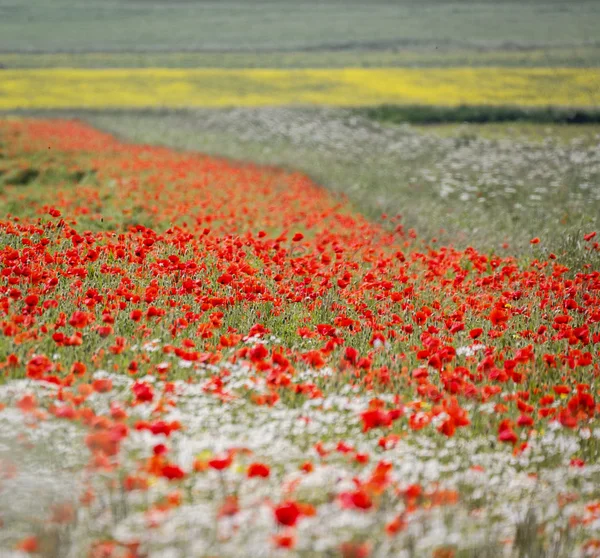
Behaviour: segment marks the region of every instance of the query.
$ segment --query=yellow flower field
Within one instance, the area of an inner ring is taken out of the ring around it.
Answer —
[[[0,109],[138,107],[205,107],[295,105],[325,105],[354,106],[386,103],[444,105],[449,106],[465,104],[476,105],[570,106],[585,107],[600,105],[600,68],[412,68],[284,69],[171,69],[149,68],[127,69],[21,69],[0,71]]]

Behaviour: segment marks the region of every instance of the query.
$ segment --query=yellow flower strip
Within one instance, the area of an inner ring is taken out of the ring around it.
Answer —
[[[570,106],[588,107],[600,105],[600,68],[410,68],[286,69],[174,69],[152,68],[122,69],[32,69],[0,70],[0,109],[36,108],[181,107],[267,106],[272,105],[323,105],[356,106],[386,103],[452,106],[464,104],[475,105]]]

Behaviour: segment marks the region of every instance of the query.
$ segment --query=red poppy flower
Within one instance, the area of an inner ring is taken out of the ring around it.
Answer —
[[[112,390],[113,385],[111,378],[104,378],[100,379],[97,379],[92,382],[92,386],[95,392],[104,393]]]
[[[301,514],[299,506],[294,501],[287,501],[281,503],[274,508],[274,514],[276,519],[279,524],[290,527],[295,526]]]
[[[40,379],[46,374],[52,370],[53,368],[52,362],[44,355],[38,355],[31,358],[27,365],[27,377],[34,379]]]
[[[24,301],[27,306],[32,307],[37,306],[37,305],[39,301],[39,296],[37,295],[33,295],[33,294],[25,297]]]
[[[154,393],[153,389],[151,385],[147,383],[138,381],[132,386],[132,390],[135,396],[137,401],[141,403],[150,402],[154,399]]]
[[[258,477],[267,478],[270,474],[270,468],[266,465],[262,463],[253,463],[248,466],[247,472],[247,476],[251,478],[254,477]]]
[[[284,548],[289,550],[294,548],[296,544],[296,536],[292,533],[280,533],[273,536],[273,541],[276,546],[280,548]]]
[[[370,509],[373,505],[372,500],[364,489],[359,489],[353,492],[345,492],[340,495],[340,501],[342,506],[346,508],[357,508],[362,510],[366,510]]]
[[[92,322],[93,318],[91,314],[85,312],[79,311],[75,311],[71,316],[68,323],[72,326],[80,329],[84,328]]]
[[[369,409],[369,410],[362,412],[360,416],[363,422],[363,431],[366,432],[374,428],[381,427],[389,427],[392,423],[392,419],[389,413],[385,411],[378,409]]]
[[[181,468],[176,465],[171,464],[167,464],[162,467],[161,472],[161,476],[162,476],[170,480],[179,480],[185,477],[185,472]]]
[[[469,334],[470,338],[475,339],[476,339],[482,335],[483,331],[483,329],[478,327],[479,328],[474,328],[470,330]]]
[[[513,444],[517,444],[518,438],[512,427],[511,423],[507,418],[500,423],[498,431],[498,440],[502,442]]]
[[[233,457],[231,453],[221,457],[216,457],[208,461],[208,465],[212,468],[216,470],[223,470],[229,467],[233,461]]]

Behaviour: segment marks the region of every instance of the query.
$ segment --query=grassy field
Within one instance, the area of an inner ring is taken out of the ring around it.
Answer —
[[[216,107],[304,105],[361,106],[386,103],[454,106],[461,105],[497,105],[594,107],[600,104],[600,69],[552,68],[356,68],[322,69],[142,69],[29,69],[3,70],[0,85],[0,109],[159,107]]]
[[[588,68],[600,65],[600,46],[596,44],[576,46],[564,45],[560,46],[504,48],[474,48],[446,46],[425,43],[420,46],[410,45],[393,48],[372,48],[308,49],[301,51],[217,51],[209,52],[199,51],[187,52],[177,51],[155,52],[78,52],[56,53],[0,52],[0,65],[7,69],[24,68],[244,68],[333,68],[356,67],[482,67],[490,66],[511,67],[575,67]]]
[[[600,139],[600,126],[584,124],[580,125],[574,124],[564,125],[542,124],[524,122],[515,124],[506,123],[466,124],[459,125],[443,123],[439,124],[414,126],[415,129],[425,133],[431,133],[439,136],[465,140],[469,138],[502,141],[507,141],[511,139],[536,145],[552,142],[558,147],[571,144],[571,143],[587,147],[593,147]]]
[[[578,0],[571,2],[539,0],[493,2],[488,0],[427,0],[417,4],[408,0],[375,0],[371,2],[330,0],[323,1],[259,0],[248,2],[229,0],[222,1],[94,0],[30,0],[26,3],[16,0],[0,0],[0,51],[120,51],[192,50],[219,50],[323,48],[329,46],[376,47],[403,46],[416,44],[501,46],[506,45],[549,45],[582,44],[598,40],[597,31],[600,19],[600,8],[595,0]]]

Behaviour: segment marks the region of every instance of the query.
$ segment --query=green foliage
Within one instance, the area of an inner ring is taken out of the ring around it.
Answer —
[[[475,106],[441,107],[418,105],[405,106],[397,105],[380,105],[382,106],[357,109],[354,113],[381,122],[398,124],[402,123],[423,124],[456,123],[490,123],[523,122],[541,124],[600,124],[600,109],[570,109],[550,107],[540,108],[531,108],[511,106]]]
[[[0,177],[0,184],[4,183],[4,184],[8,185],[21,186],[26,185],[34,181],[39,175],[39,169],[29,166],[12,169],[4,173],[2,177]]]

